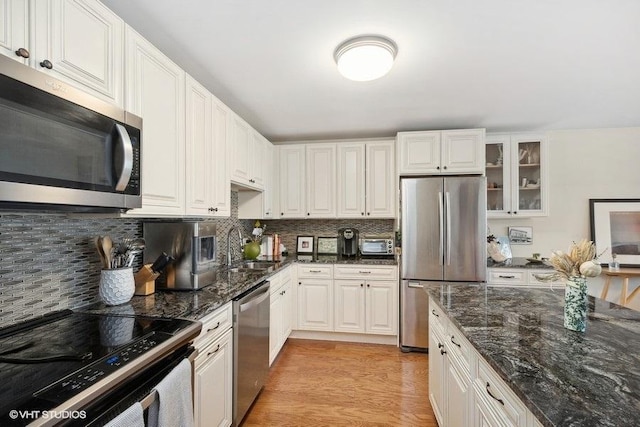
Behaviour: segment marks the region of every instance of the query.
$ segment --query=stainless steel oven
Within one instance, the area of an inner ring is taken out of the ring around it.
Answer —
[[[66,310],[47,315],[21,324],[0,329],[0,383],[4,385],[0,390],[0,425],[75,426],[103,425],[138,401],[147,406],[154,396],[153,390],[183,359],[192,359],[195,351],[189,344],[201,331],[201,323],[180,319],[152,318],[133,315],[76,313]]]
[[[102,101],[36,70],[0,55],[0,166],[0,208],[37,208],[88,211],[123,210],[141,207],[141,119],[115,106]]]

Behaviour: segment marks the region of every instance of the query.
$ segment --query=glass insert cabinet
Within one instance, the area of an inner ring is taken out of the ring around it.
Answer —
[[[514,134],[487,134],[486,140],[487,209],[489,218],[523,217],[544,216],[548,215],[548,209],[547,150],[545,138],[540,135]]]

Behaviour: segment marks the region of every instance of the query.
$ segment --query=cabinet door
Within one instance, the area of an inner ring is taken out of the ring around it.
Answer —
[[[366,331],[370,333],[390,335],[395,335],[397,332],[397,314],[398,300],[397,295],[398,289],[398,285],[397,281],[368,281],[366,284],[366,299],[365,303],[366,309]]]
[[[306,190],[305,155],[305,145],[289,145],[279,147],[280,193],[279,191],[280,203],[280,215],[282,219],[306,217],[306,199],[305,194]]]
[[[248,186],[250,178],[250,161],[249,157],[251,150],[252,143],[251,136],[251,129],[248,124],[234,113],[232,113],[231,122],[231,142],[230,146],[231,154],[231,180]]]
[[[232,421],[233,367],[232,331],[230,328],[221,338],[201,351],[195,362],[194,383],[194,411],[195,425],[199,427],[220,426],[230,426]]]
[[[265,167],[266,145],[271,143],[256,131],[252,129],[251,132],[251,140],[249,156],[249,171],[250,175],[249,182],[251,186],[260,189],[264,188],[265,175],[266,169]]]
[[[29,29],[29,0],[0,0],[0,53],[27,65],[29,60],[15,53],[19,49],[23,49],[30,50]]]
[[[214,212],[214,216],[223,217],[230,217],[230,183],[228,161],[228,145],[230,141],[228,134],[228,124],[230,120],[230,110],[220,101],[216,98],[212,96],[212,143],[213,147],[211,164],[213,165],[212,200]]]
[[[275,217],[274,212],[274,200],[275,184],[274,180],[275,170],[275,148],[269,141],[265,141],[265,145],[264,156],[262,161],[264,165],[264,179],[263,202],[263,206],[262,217],[266,219],[272,219]]]
[[[485,154],[486,162],[485,171],[487,179],[487,212],[489,218],[509,217],[511,213],[511,195],[512,191],[511,174],[511,150],[510,137],[507,135],[492,135],[487,136]]]
[[[361,333],[365,332],[365,287],[364,280],[334,280],[335,304],[335,331],[342,332],[350,332]]]
[[[213,167],[211,163],[212,157],[212,136],[211,93],[191,77],[186,75],[186,154],[186,215],[209,216],[213,214],[212,198],[214,181]]]
[[[446,398],[447,406],[446,410],[447,425],[451,427],[468,427],[470,424],[470,418],[469,414],[470,402],[472,392],[470,380],[457,366],[447,352],[446,369],[447,399]]]
[[[485,129],[470,129],[468,130],[452,130],[442,131],[442,147],[441,160],[443,173],[483,173],[485,166]]]
[[[127,102],[126,109],[143,118],[142,141],[142,208],[130,211],[130,215],[147,215],[151,216],[172,215],[184,215],[185,165],[185,73],[145,39],[127,26]]]
[[[482,398],[481,398],[476,390],[474,394],[473,404],[473,408],[471,412],[473,417],[472,427],[501,427],[504,425],[497,421],[496,417],[491,409]]]
[[[283,287],[282,306],[282,345],[292,332],[293,316],[293,294],[292,281],[290,275],[287,271],[284,280],[283,278],[284,283]]]
[[[395,146],[392,140],[391,142],[367,143],[366,150],[366,213],[367,217],[376,218],[392,218],[396,216],[396,205],[397,181],[396,181],[394,156]]]
[[[440,151],[441,131],[433,131],[431,132],[402,132],[397,134],[398,154],[398,174],[403,175],[434,173],[440,173]]]
[[[338,218],[344,218],[365,217],[365,158],[366,152],[364,143],[359,143],[349,144],[337,143],[337,150],[338,171],[337,184],[337,214]]]
[[[511,139],[512,149],[512,213],[520,217],[547,216],[547,200],[548,181],[546,171],[546,146],[543,138],[538,135],[512,135]]]
[[[282,333],[283,327],[282,323],[283,317],[283,300],[282,287],[271,294],[270,309],[270,319],[269,342],[269,364],[271,365],[277,356],[282,344]]]
[[[306,157],[307,169],[306,177],[307,199],[307,209],[306,216],[314,218],[330,218],[336,216],[336,144],[313,144],[306,147]]]
[[[333,280],[325,280],[303,279],[298,282],[298,329],[304,330],[333,331]]]
[[[433,328],[429,328],[429,377],[429,399],[439,426],[446,426],[447,424],[444,418],[445,414],[444,410],[445,408],[445,381],[444,383],[446,350],[444,348],[444,340],[437,334]]]
[[[123,51],[124,21],[96,0],[40,0],[32,2],[35,9],[35,24],[32,29],[35,37],[31,61],[32,66],[80,88],[106,101],[123,106]],[[52,68],[44,67],[44,61],[50,61]]]

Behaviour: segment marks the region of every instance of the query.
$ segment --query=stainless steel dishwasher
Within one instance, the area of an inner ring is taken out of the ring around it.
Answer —
[[[269,336],[270,314],[270,285],[268,281],[263,281],[248,291],[242,294],[233,300],[234,362],[233,373],[234,377],[233,386],[234,393],[233,416],[233,425],[238,426],[241,422],[264,385],[268,374],[269,366]]]

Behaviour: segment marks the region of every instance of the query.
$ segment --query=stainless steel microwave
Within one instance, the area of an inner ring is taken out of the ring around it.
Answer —
[[[115,106],[102,101],[45,74],[0,54],[0,209],[59,209],[77,211],[99,211],[122,210],[141,207],[141,137],[142,119]]]

